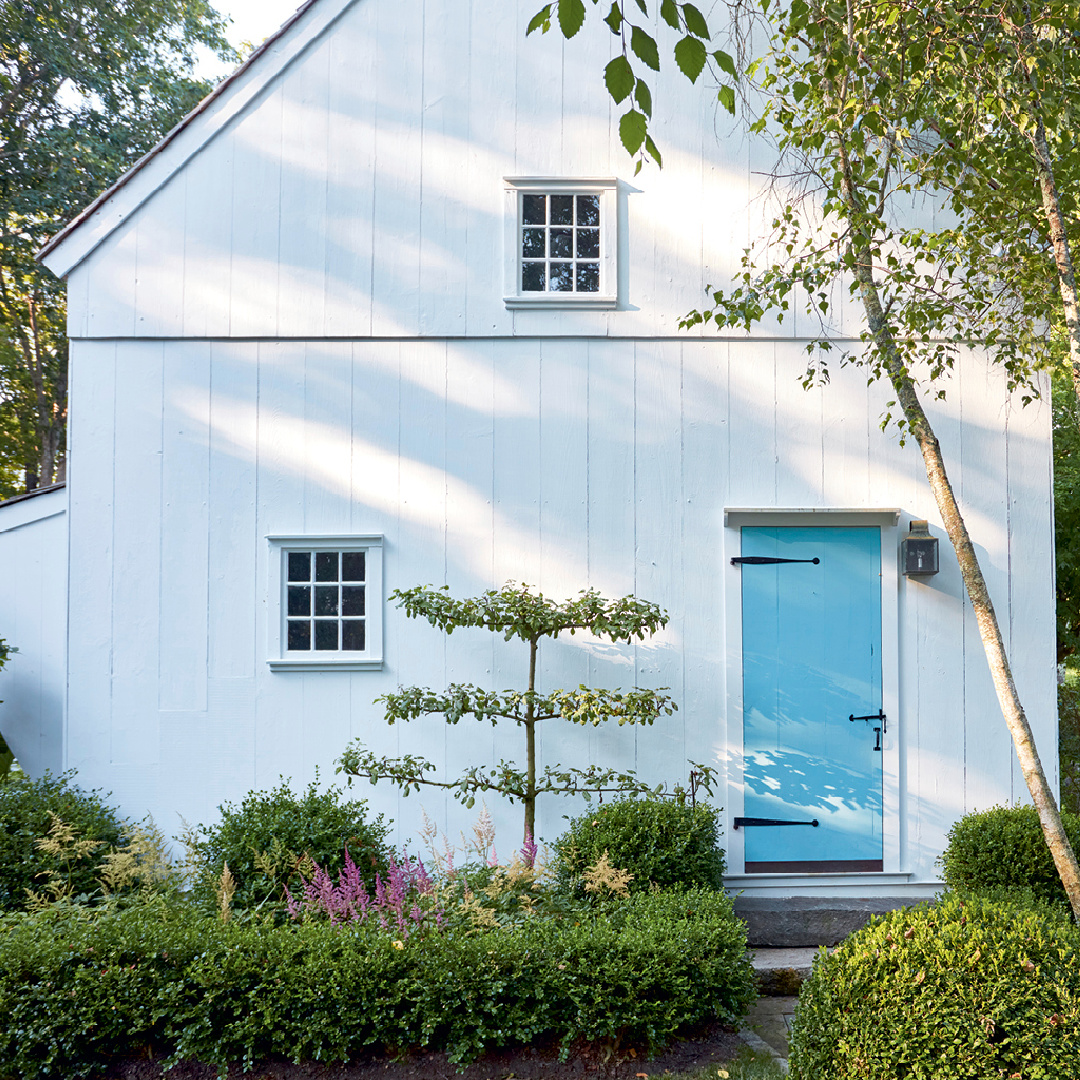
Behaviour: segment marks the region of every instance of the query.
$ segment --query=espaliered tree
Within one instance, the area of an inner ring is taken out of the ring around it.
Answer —
[[[535,837],[535,803],[540,794],[667,793],[664,784],[653,788],[632,772],[594,766],[585,769],[547,764],[538,774],[537,727],[560,719],[584,726],[614,720],[620,725],[651,725],[658,717],[676,712],[678,707],[664,691],[635,688],[627,691],[585,687],[538,691],[537,670],[541,641],[579,630],[617,643],[643,640],[667,624],[668,616],[658,606],[631,596],[607,600],[593,590],[582,591],[577,598],[556,602],[513,582],[475,598],[454,599],[447,588],[417,587],[393,592],[390,597],[411,618],[423,618],[446,635],[462,628],[481,628],[527,644],[529,651],[528,688],[521,690],[490,691],[470,684],[452,684],[442,693],[419,687],[402,688],[380,698],[389,725],[440,713],[451,726],[468,717],[496,725],[501,721],[514,723],[524,731],[524,767],[504,759],[496,766],[474,765],[454,780],[435,779],[436,765],[410,754],[399,757],[378,756],[358,742],[351,743],[338,762],[338,771],[371,780],[389,779],[406,794],[426,786],[445,789],[466,806],[473,807],[477,793],[490,791],[523,803],[525,840]],[[692,762],[696,784],[710,791],[715,770]]]
[[[721,104],[734,114],[740,90],[752,131],[774,138],[779,156],[772,178],[781,203],[768,238],[744,254],[741,273],[729,288],[708,288],[708,305],[687,315],[681,325],[747,329],[769,313],[781,320],[797,308],[819,321],[804,384],[827,380],[834,333],[830,324],[833,289],[846,287],[864,315],[861,348],[841,351],[840,363],[860,364],[894,391],[882,426],[895,419],[903,437],[915,439],[972,607],[997,695],[1027,785],[1075,917],[1080,921],[1080,868],[1066,834],[1017,690],[992,600],[922,397],[928,388],[936,396],[960,349],[975,341],[1027,402],[1038,390],[1035,373],[1054,358],[1049,328],[1064,329],[1080,392],[1080,321],[1068,229],[1076,208],[1071,191],[1080,175],[1072,118],[1080,90],[1080,8],[1076,0],[1034,4],[1026,0],[789,0],[725,4],[735,56],[715,47],[707,21],[692,3],[554,0],[539,11],[528,28],[575,37],[593,10],[622,46],[604,71],[610,97],[628,105],[618,127],[625,149],[641,163],[661,156],[650,135],[652,93],[642,76],[661,69],[657,30],[675,36],[674,64],[694,83],[710,68]],[[944,222],[909,224],[914,189],[926,191],[953,212]]]

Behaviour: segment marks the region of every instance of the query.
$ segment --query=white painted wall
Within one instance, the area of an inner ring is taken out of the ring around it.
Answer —
[[[0,730],[24,770],[35,777],[47,770],[59,772],[63,757],[63,710],[66,673],[67,601],[67,492],[63,488],[0,504],[0,613],[0,637],[20,650],[11,656],[0,677]]]
[[[70,333],[76,337],[317,337],[599,334],[619,337],[676,333],[678,317],[702,301],[704,284],[726,280],[774,210],[756,198],[767,153],[701,88],[671,77],[657,96],[656,133],[663,147],[665,169],[648,168],[636,177],[617,137],[618,109],[610,106],[601,78],[612,35],[584,33],[567,44],[559,34],[524,36],[532,6],[498,0],[426,4],[419,0],[359,0],[313,44],[70,277]],[[504,175],[529,176],[621,176],[620,216],[625,227],[620,312],[509,312],[502,303]],[[798,332],[795,321],[778,330],[783,338]]]
[[[480,726],[447,731],[437,719],[389,729],[373,699],[401,684],[468,680],[500,688],[524,684],[524,651],[473,631],[449,637],[387,611],[384,672],[269,672],[266,650],[267,534],[383,533],[387,589],[442,582],[463,596],[516,579],[563,597],[591,585],[610,595],[632,591],[669,609],[673,621],[655,640],[629,648],[571,638],[544,651],[540,685],[669,686],[681,711],[649,731],[546,731],[543,760],[636,767],[651,781],[680,779],[688,757],[726,767],[738,734],[727,714],[726,558],[732,553],[723,507],[895,507],[940,529],[917,451],[878,429],[887,394],[852,369],[836,370],[829,388],[801,390],[806,326],[763,324],[751,339],[679,333],[677,320],[736,267],[741,249],[761,234],[768,206],[752,201],[766,152],[714,114],[708,95],[675,79],[658,98],[665,169],[631,177],[599,79],[606,37],[524,39],[531,3],[359,0],[71,275],[71,635],[67,764],[137,815],[151,809],[164,829],[212,818],[217,804],[287,776],[302,784],[358,736],[379,752],[425,752],[452,776],[466,764],[515,755],[517,732]],[[897,586],[900,716],[890,753],[902,811],[898,868],[927,886],[947,828],[962,812],[1024,795],[955,562],[944,543],[941,575]],[[1056,762],[1049,409],[1010,402],[1002,381],[972,356],[960,363],[945,402],[930,407],[1010,645],[1019,684],[1048,767]],[[621,305],[609,312],[506,311],[502,302],[504,175],[622,176]],[[455,835],[470,818],[439,794],[400,800],[389,788],[358,789],[399,821],[399,839],[416,838],[421,804]],[[572,806],[552,799],[540,811],[540,833],[551,839]],[[519,834],[519,813],[494,804],[504,851]],[[897,891],[897,884],[861,882],[814,888]],[[734,787],[718,799],[733,813]]]
[[[111,789],[131,813],[151,808],[164,828],[211,817],[218,802],[274,783],[280,773],[304,782],[359,736],[377,751],[427,753],[450,774],[475,761],[493,762],[518,752],[516,732],[468,723],[447,731],[439,720],[387,728],[373,699],[397,686],[467,680],[500,688],[524,684],[525,652],[474,630],[443,637],[389,609],[384,672],[270,672],[266,662],[267,534],[382,533],[385,538],[386,589],[444,582],[462,596],[518,579],[559,597],[593,586],[610,595],[635,592],[670,610],[671,624],[652,641],[629,648],[571,638],[542,652],[541,687],[597,684],[669,686],[681,710],[651,730],[546,730],[542,760],[637,767],[650,781],[679,780],[687,758],[727,765],[725,571],[733,540],[724,530],[724,506],[895,506],[940,528],[916,449],[877,429],[885,394],[848,370],[809,394],[799,387],[799,344],[558,339],[541,341],[293,343],[76,343],[72,366],[72,626],[70,736],[66,761],[89,783]],[[902,790],[901,869],[930,882],[947,827],[963,812],[1024,795],[954,558],[944,541],[941,574],[927,583],[899,581],[900,718],[890,745]],[[961,365],[947,401],[931,410],[1014,655],[1017,677],[1049,768],[1056,762],[1048,407],[1007,404],[1003,385],[973,358]],[[364,783],[359,790],[401,822],[400,837],[416,837],[421,804],[456,835],[470,817],[431,792],[405,801]],[[550,798],[540,813],[541,835],[552,838],[569,806]],[[506,847],[519,831],[519,812],[494,806]]]

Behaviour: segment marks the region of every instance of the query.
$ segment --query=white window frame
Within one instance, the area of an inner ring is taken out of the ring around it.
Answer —
[[[380,670],[383,666],[383,537],[379,535],[273,535],[267,537],[270,551],[267,593],[268,664],[271,670],[336,671]],[[309,654],[290,654],[287,649],[287,553],[291,551],[333,551],[346,552],[363,551],[365,555],[365,649],[361,651],[314,651]]]
[[[504,177],[506,200],[504,218],[504,304],[510,309],[549,308],[576,309],[614,309],[617,305],[618,282],[617,267],[618,238],[617,231],[617,204],[618,182],[616,178],[584,178]],[[557,195],[563,194],[584,195],[594,194],[600,196],[600,276],[599,291],[594,293],[560,292],[524,292],[521,287],[522,257],[521,252],[522,196],[528,194]]]

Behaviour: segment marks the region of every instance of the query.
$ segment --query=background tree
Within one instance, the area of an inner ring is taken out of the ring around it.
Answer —
[[[863,309],[862,349],[841,353],[841,363],[858,363],[891,385],[896,398],[890,404],[903,435],[916,440],[976,618],[997,695],[1047,841],[1076,917],[1080,920],[1080,873],[1013,680],[992,600],[947,473],[942,451],[920,399],[920,385],[933,384],[951,368],[960,349],[973,340],[1006,372],[1009,388],[1035,394],[1034,371],[1053,357],[1047,323],[1071,322],[1067,288],[1060,288],[1063,306],[1047,307],[1047,280],[1061,275],[1061,215],[1051,223],[1052,270],[1039,263],[1039,231],[1013,245],[1001,240],[1017,219],[990,229],[977,220],[995,186],[974,154],[994,141],[979,138],[978,125],[990,123],[1010,91],[1007,82],[964,70],[974,65],[1007,62],[1019,76],[1042,70],[1046,93],[1029,87],[1033,113],[1008,113],[1015,130],[1032,139],[1044,213],[1047,157],[1049,111],[1077,88],[1050,91],[1072,73],[1055,67],[1053,20],[1073,11],[1069,5],[1040,6],[1019,35],[1007,30],[1012,53],[996,38],[994,18],[1008,23],[1011,9],[979,0],[962,8],[937,0],[915,6],[899,0],[793,0],[772,10],[768,0],[730,7],[737,45],[754,39],[757,55],[737,47],[738,60],[764,107],[750,128],[775,137],[782,161],[773,176],[786,179],[781,208],[760,254],[747,250],[735,287],[709,289],[710,306],[685,318],[683,326],[750,327],[770,311],[782,319],[795,305],[820,320],[821,333],[811,345],[807,382],[827,378],[832,333],[828,321],[833,287],[844,283]],[[629,153],[659,158],[647,137],[652,93],[640,94],[639,66],[660,70],[659,48],[643,23],[631,24],[627,5],[615,0],[604,21],[621,40],[621,55],[608,64],[604,77],[613,99],[634,101],[620,122],[620,136]],[[731,79],[739,68],[726,52],[707,49],[711,31],[694,5],[660,0],[660,22],[681,35],[674,47],[675,64],[694,82],[711,62]],[[951,206],[957,223],[937,229],[904,224],[915,185]],[[553,15],[565,37],[575,36],[588,15],[584,0],[559,0],[542,8],[528,28],[550,30]],[[720,101],[734,113],[735,91],[730,82],[720,88]],[[648,20],[648,0],[635,0],[638,11]]]
[[[212,88],[193,74],[197,49],[206,47],[223,59],[236,59],[224,35],[225,21],[206,0],[11,0],[0,4],[0,497],[16,493],[22,472],[27,490],[63,478],[67,401],[66,309],[63,284],[34,261],[36,250],[139,159]]]
[[[529,676],[526,690],[488,691],[470,684],[452,684],[442,695],[416,686],[380,697],[388,724],[440,713],[453,726],[466,716],[489,722],[510,721],[522,728],[525,738],[525,766],[503,760],[496,766],[473,766],[455,780],[441,781],[430,777],[437,767],[418,756],[380,757],[354,741],[339,760],[338,771],[376,781],[385,777],[407,794],[423,785],[446,789],[468,807],[473,807],[477,792],[492,791],[523,803],[525,843],[535,839],[535,804],[539,794],[663,793],[663,785],[653,788],[632,773],[592,766],[586,769],[549,764],[538,774],[536,731],[539,724],[560,719],[593,727],[613,718],[621,725],[651,725],[660,715],[670,715],[678,708],[669,696],[658,690],[557,689],[542,693],[536,689],[540,640],[581,630],[614,642],[642,640],[667,624],[668,616],[657,605],[629,596],[609,601],[593,590],[583,591],[578,598],[557,602],[531,592],[527,586],[509,583],[498,591],[490,590],[476,598],[458,600],[449,595],[448,587],[397,590],[390,595],[411,619],[421,617],[446,634],[463,627],[482,628],[529,644]],[[713,769],[692,763],[696,782],[709,791],[714,775]]]

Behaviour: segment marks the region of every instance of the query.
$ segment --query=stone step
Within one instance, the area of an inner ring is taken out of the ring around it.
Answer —
[[[735,898],[735,914],[747,923],[748,943],[753,947],[800,948],[832,947],[866,923],[871,916],[914,904],[920,901],[912,897],[889,897],[859,898],[839,897],[823,898],[789,897],[774,898],[748,897],[744,895]]]
[[[797,996],[802,983],[809,975],[817,949],[808,947],[792,948],[773,948],[764,947],[753,950],[752,961],[759,995],[767,997],[790,997]]]

